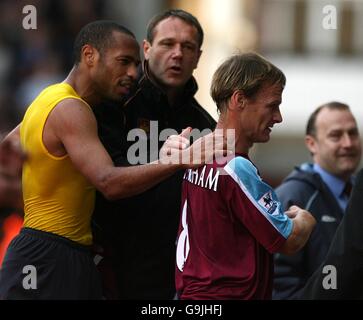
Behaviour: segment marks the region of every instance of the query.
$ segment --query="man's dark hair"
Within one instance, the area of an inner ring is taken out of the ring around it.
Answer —
[[[307,123],[306,130],[306,135],[309,135],[315,137],[316,135],[316,119],[319,113],[324,109],[344,111],[350,111],[350,110],[349,106],[343,103],[334,101],[322,105],[317,108],[310,116]]]
[[[90,23],[84,26],[80,31],[76,37],[73,50],[74,64],[76,65],[80,62],[81,58],[81,51],[83,46],[87,44],[91,45],[99,51],[101,56],[106,49],[111,47],[113,43],[113,33],[114,31],[123,33],[132,37],[135,38],[134,34],[130,30],[123,26],[115,22],[106,20],[99,20]]]
[[[204,33],[202,28],[199,22],[196,17],[189,13],[183,10],[179,9],[171,9],[156,15],[152,18],[148,24],[147,29],[147,40],[151,45],[154,39],[155,31],[156,26],[162,21],[170,17],[175,17],[180,19],[197,29],[198,37],[198,41],[199,49],[202,45],[204,37]]]

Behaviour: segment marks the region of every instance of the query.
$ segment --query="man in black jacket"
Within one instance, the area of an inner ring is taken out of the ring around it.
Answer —
[[[168,127],[178,132],[187,127],[199,129],[214,129],[215,121],[198,103],[193,96],[197,90],[197,84],[192,74],[199,60],[203,38],[202,28],[195,17],[183,10],[170,10],[156,16],[150,21],[147,32],[147,38],[144,42],[144,53],[145,59],[143,71],[137,90],[122,110],[115,106],[111,106],[105,112],[97,114],[100,120],[99,134],[106,148],[117,165],[130,165],[131,158],[126,155],[130,142],[125,140],[127,133],[134,129],[142,129],[145,134],[141,139],[147,147],[147,160],[156,158],[163,141],[153,140],[153,129],[159,133]],[[113,203],[106,202],[98,198],[94,222],[95,236],[104,247],[107,241],[111,250],[111,267],[115,272],[118,287],[113,289],[112,298],[129,299],[172,299],[175,294],[174,270],[175,266],[175,245],[180,209],[181,185],[183,172],[179,172],[141,195]],[[104,272],[109,276],[110,272]]]
[[[301,299],[301,291],[307,280],[319,266],[324,259],[336,230],[342,219],[347,204],[352,181],[352,175],[359,165],[361,154],[361,145],[356,122],[348,106],[337,102],[330,102],[320,107],[311,115],[307,125],[305,142],[307,147],[312,155],[314,164],[304,164],[294,170],[275,191],[286,209],[292,205],[297,205],[311,212],[314,216],[317,222],[316,226],[306,246],[297,255],[289,256],[279,254],[275,255],[275,274],[273,299]]]
[[[303,288],[301,298],[318,300],[327,299],[363,299],[363,236],[363,203],[362,199],[363,189],[363,169],[357,175],[356,182],[353,188],[351,197],[345,214],[337,230],[327,254],[324,260],[307,282],[306,286]]]

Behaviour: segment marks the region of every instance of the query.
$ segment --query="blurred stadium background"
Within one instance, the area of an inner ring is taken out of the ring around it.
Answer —
[[[254,50],[264,55],[283,70],[288,78],[281,108],[284,121],[274,129],[270,143],[257,145],[253,149],[252,158],[259,168],[263,177],[274,186],[295,166],[310,159],[303,140],[306,121],[313,109],[323,103],[333,100],[344,102],[350,105],[358,121],[361,133],[363,132],[363,0],[357,0],[142,0],[0,0],[0,132],[6,132],[18,123],[30,101],[47,85],[62,80],[70,69],[73,39],[83,25],[95,19],[113,19],[130,28],[136,35],[140,42],[144,39],[147,22],[155,13],[168,8],[180,8],[190,11],[200,20],[205,32],[205,41],[199,67],[195,74],[200,87],[197,97],[201,104],[217,119],[216,109],[209,96],[209,87],[212,74],[220,62],[229,55],[238,51]],[[23,6],[33,4],[37,10],[37,30],[23,30],[22,21],[25,16],[22,12]],[[337,29],[323,29],[322,22],[326,15],[322,8],[332,4],[337,11]]]

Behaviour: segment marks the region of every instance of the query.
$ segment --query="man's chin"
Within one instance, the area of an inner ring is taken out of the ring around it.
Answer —
[[[165,87],[170,88],[179,88],[184,87],[187,82],[187,80],[180,79],[178,78],[168,78],[165,83]]]
[[[336,169],[338,174],[344,176],[351,176],[357,170],[358,166],[358,164],[356,163],[336,163]]]
[[[347,165],[344,165],[340,167],[340,171],[346,175],[351,175],[355,172],[358,167],[358,165],[356,164],[351,164]]]
[[[270,135],[268,135],[270,134],[259,137],[257,141],[254,141],[260,143],[265,143],[269,141],[270,139]]]

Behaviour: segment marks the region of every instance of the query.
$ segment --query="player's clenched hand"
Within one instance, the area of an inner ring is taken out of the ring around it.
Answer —
[[[165,143],[163,145],[160,151],[160,159],[164,159],[174,154],[179,155],[180,151],[181,150],[185,149],[190,146],[189,136],[192,129],[189,127],[185,129],[184,129],[181,134],[177,135],[173,135],[169,136]]]
[[[216,158],[230,154],[231,152],[227,150],[227,138],[222,131],[216,131],[202,137],[198,139],[188,148],[182,151],[183,155],[183,163],[189,168],[196,168],[204,164],[212,163],[214,158]]]

